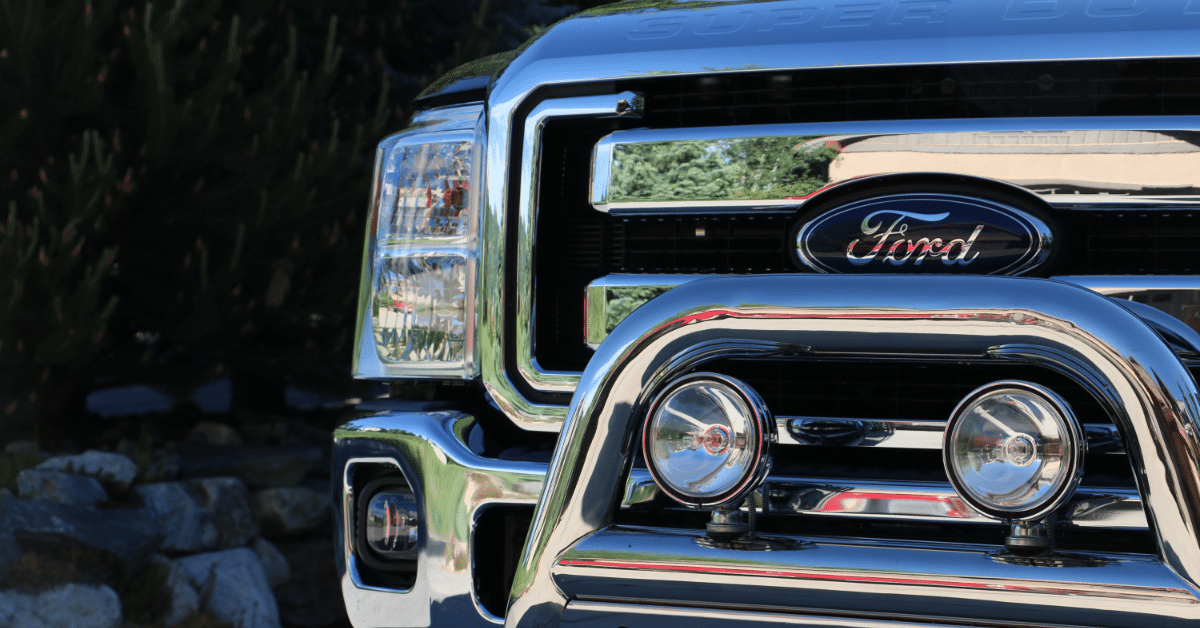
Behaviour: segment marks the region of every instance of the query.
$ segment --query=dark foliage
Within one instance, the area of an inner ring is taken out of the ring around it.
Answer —
[[[148,382],[179,393],[214,377],[231,376],[236,400],[254,398],[267,407],[281,405],[283,378],[345,384],[354,316],[364,211],[375,142],[405,123],[415,95],[444,71],[474,58],[514,48],[533,30],[573,10],[540,2],[457,0],[422,2],[260,0],[226,3],[215,0],[10,0],[0,12],[0,197],[0,440],[33,435],[50,442],[81,425],[85,394],[98,383]]]

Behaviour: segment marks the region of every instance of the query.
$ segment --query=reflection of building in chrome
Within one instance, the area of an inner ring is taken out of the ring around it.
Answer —
[[[1200,195],[1200,133],[1115,130],[1079,130],[1040,132],[968,132],[826,137],[819,142],[838,141],[842,154],[830,167],[831,182],[878,174],[898,172],[932,172],[960,174],[1005,181],[1045,195],[1071,194],[1158,195]]]

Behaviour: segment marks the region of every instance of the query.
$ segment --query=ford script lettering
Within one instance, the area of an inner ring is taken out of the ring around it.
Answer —
[[[978,225],[968,239],[952,239],[943,246],[943,239],[925,237],[915,241],[904,239],[909,227],[907,220],[938,222],[950,216],[949,211],[938,214],[924,214],[881,210],[868,215],[862,222],[862,235],[875,237],[876,243],[868,255],[860,257],[854,255],[855,247],[863,240],[857,239],[850,243],[846,251],[846,257],[853,264],[861,266],[874,261],[893,235],[898,238],[887,247],[887,252],[881,261],[899,266],[907,263],[917,253],[913,266],[920,266],[927,256],[938,258],[945,264],[970,265],[978,256],[978,252],[969,258],[970,250],[985,225]],[[888,229],[879,235],[875,235],[880,229],[885,218],[894,213],[895,217]],[[955,246],[959,248],[957,256],[951,256]],[[881,222],[872,225],[872,221],[877,219]],[[897,253],[902,253],[903,257],[897,257]]]
[[[801,264],[818,271],[832,273],[929,273],[1024,274],[1048,259],[1053,239],[1049,225],[1031,213],[1003,203],[966,196],[947,194],[915,193],[890,195],[853,202],[821,213],[804,224],[797,234],[797,253]]]

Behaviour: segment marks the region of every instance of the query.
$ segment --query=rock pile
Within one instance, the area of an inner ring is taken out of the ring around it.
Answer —
[[[125,440],[112,451],[91,450],[75,455],[34,454],[44,460],[16,476],[15,491],[0,487],[0,626],[106,628],[150,624],[174,626],[202,614],[234,628],[318,628],[347,625],[334,571],[328,475],[328,433],[283,421],[243,436],[225,424],[200,423],[183,444],[147,453]],[[29,453],[27,443],[12,443],[5,450]]]

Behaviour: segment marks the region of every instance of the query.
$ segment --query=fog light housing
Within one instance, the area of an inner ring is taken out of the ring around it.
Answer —
[[[1082,476],[1086,442],[1081,427],[1065,401],[1046,387],[1024,381],[998,381],[972,391],[955,409],[944,431],[943,455],[946,472],[959,495],[981,513],[1005,521],[1031,521],[1041,519],[1062,505],[1074,492]]]
[[[663,390],[650,405],[643,433],[643,452],[652,477],[666,495],[687,506],[710,508],[735,505],[760,484],[770,467],[771,450],[776,438],[774,421],[761,397],[747,385],[734,378],[712,373],[696,373],[679,379]]]
[[[420,510],[414,494],[404,481],[394,478],[381,478],[364,487],[359,501],[356,550],[359,557],[369,566],[382,571],[415,571],[421,523]]]

